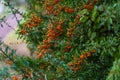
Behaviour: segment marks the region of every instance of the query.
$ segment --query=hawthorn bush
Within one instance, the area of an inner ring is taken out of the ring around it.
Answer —
[[[19,28],[17,32],[18,35],[19,33],[19,38],[21,38],[26,41],[27,44],[32,53],[35,57],[30,58],[26,57],[16,57],[14,62],[11,67],[22,74],[22,78],[26,80],[30,80],[28,79],[35,80],[107,80],[119,80],[119,78],[117,77],[110,77],[116,75],[111,72],[116,69],[112,68],[115,66],[116,62],[113,62],[119,60],[120,56],[120,20],[119,22],[120,16],[120,1],[115,0],[110,2],[109,3],[110,0],[55,0],[26,0],[28,5],[27,10],[27,12],[23,14],[23,19],[20,23]]]

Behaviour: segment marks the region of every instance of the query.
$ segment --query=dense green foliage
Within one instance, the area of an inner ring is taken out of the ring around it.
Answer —
[[[23,19],[20,23],[19,28],[17,32],[18,35],[19,33],[19,38],[21,38],[25,40],[28,45],[28,46],[35,57],[30,58],[20,57],[14,57],[16,58],[14,64],[13,62],[12,68],[19,72],[23,74],[23,78],[26,80],[32,79],[31,80],[66,80],[119,80],[119,74],[120,76],[118,65],[119,65],[120,51],[120,20],[119,22],[120,16],[120,1],[115,0],[110,2],[109,1],[111,0],[103,0],[105,1],[99,0],[46,0],[40,1],[30,0],[26,0],[29,5],[28,6],[27,12],[23,15]],[[114,71],[118,71],[115,74]]]

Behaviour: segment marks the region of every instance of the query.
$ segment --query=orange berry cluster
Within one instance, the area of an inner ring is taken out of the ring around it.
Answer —
[[[49,4],[47,4],[46,7],[47,14],[53,14],[54,8],[54,6]]]
[[[54,28],[52,27],[48,28],[48,32],[46,37],[47,37],[48,40],[56,40],[58,37],[59,36],[63,33],[63,26],[62,28],[63,22],[59,22],[57,26]]]
[[[73,25],[73,27],[70,27],[67,31],[67,37],[69,37],[70,38],[76,34],[75,32],[76,26],[77,25],[81,24],[81,22],[79,20],[81,16],[79,15],[77,15],[74,20]]]
[[[84,63],[82,62],[89,57],[91,57],[91,53],[87,51],[88,52],[84,52],[86,53],[80,55],[78,59],[78,57],[74,57],[73,61],[75,62],[70,62],[69,61],[68,66],[70,66],[73,71],[77,71],[82,67],[80,66]]]
[[[32,13],[31,19],[24,23],[25,28],[24,26],[20,31],[21,34],[24,35],[28,33],[28,31],[26,30],[32,29],[34,27],[38,26],[42,21],[43,20],[39,17],[33,14]],[[25,29],[26,28],[28,29]]]
[[[92,3],[88,3],[90,4],[86,4],[82,7],[84,7],[84,9],[86,9],[90,10],[94,8],[94,4]]]
[[[86,58],[91,56],[91,53],[89,52],[85,52],[84,54],[80,55],[80,58],[81,60],[86,59]]]
[[[51,3],[47,1],[46,4],[46,10],[47,14],[53,14],[54,16],[58,15],[62,10],[63,8],[60,4],[56,4],[61,1],[59,0],[53,0],[52,3]],[[59,10],[55,10],[54,6],[55,8],[55,4],[56,6],[58,9]]]
[[[63,27],[62,29],[63,22],[59,22],[57,26],[55,27],[49,27],[48,30],[46,37],[46,39],[42,41],[44,42],[42,42],[43,44],[38,46],[38,51],[39,49],[40,53],[39,52],[37,57],[40,58],[46,54],[44,53],[46,53],[50,50],[51,50],[52,43],[50,42],[56,40],[57,38],[58,40],[58,38],[63,32]]]
[[[64,52],[69,52],[72,47],[73,49],[73,47],[72,43],[71,45],[70,42],[66,42],[66,46],[64,48]]]
[[[65,7],[65,12],[70,13],[74,13],[74,9],[67,7]]]
[[[82,63],[83,63],[82,60],[78,59],[80,58],[74,57],[73,62],[69,62],[68,65],[69,66],[70,66],[73,71],[77,71],[80,70]]]
[[[70,28],[67,30],[67,37],[71,38],[74,34],[75,36],[75,31],[74,31],[76,27],[77,26],[74,26]]]
[[[38,55],[37,58],[40,58],[44,56],[46,52],[47,53],[50,49],[51,48],[51,44],[50,40],[47,39],[43,40],[42,44],[43,42],[43,44],[38,46],[37,49],[40,51],[36,54]]]
[[[26,73],[23,73],[25,74],[21,76],[28,78],[32,78],[33,76],[33,70],[31,70],[27,68],[24,69]]]
[[[26,31],[23,27],[20,31],[21,34],[23,35],[27,34],[27,29]]]
[[[13,63],[12,61],[8,60],[4,61],[11,66]]]
[[[59,2],[61,1],[59,0],[53,0],[52,3],[54,5]]]
[[[61,5],[56,3],[60,2],[60,0],[53,0],[52,3],[51,5],[51,3],[47,1],[46,4],[46,10],[47,14],[51,14],[55,16],[56,16],[63,10],[67,13],[74,13],[74,9],[71,8],[66,6],[67,7],[65,7]],[[56,6],[58,9],[55,9]]]
[[[77,25],[77,24],[81,24],[81,22],[79,20],[81,16],[79,15],[77,15],[74,20],[74,24]]]
[[[57,11],[56,9],[53,13],[54,16],[56,16],[63,10],[63,6],[59,4],[58,4],[55,6],[59,9]]]
[[[27,21],[24,25],[25,26],[29,29],[37,26],[42,22],[42,19],[39,17],[33,14],[32,13],[31,19]]]
[[[68,46],[65,46],[64,51],[65,52],[71,51],[69,50],[74,46],[70,45],[66,45]]]

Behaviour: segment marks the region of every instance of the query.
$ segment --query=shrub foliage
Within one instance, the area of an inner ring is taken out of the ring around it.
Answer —
[[[24,79],[45,80],[80,80],[107,80],[114,80],[112,76],[112,78],[106,76],[116,75],[115,74],[111,74],[111,71],[114,70],[112,66],[117,63],[113,62],[119,59],[120,55],[120,24],[119,20],[120,16],[120,1],[115,0],[110,2],[109,1],[109,0],[77,0],[26,0],[28,4],[27,11],[27,12],[23,14],[23,19],[20,23],[19,28],[17,32],[18,35],[19,33],[19,38],[21,38],[25,40],[28,45],[28,46],[32,53],[32,55],[36,56],[32,58],[16,57],[15,63],[11,67],[18,71],[22,73]],[[112,67],[112,70],[110,70],[111,68]]]

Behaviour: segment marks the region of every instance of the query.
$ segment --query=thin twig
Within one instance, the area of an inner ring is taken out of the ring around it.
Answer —
[[[17,31],[5,21],[3,21],[6,25],[15,31]]]
[[[8,58],[10,59],[8,60],[11,60],[14,64],[14,60],[8,56],[6,52],[1,49],[0,50],[3,54],[4,55]]]

